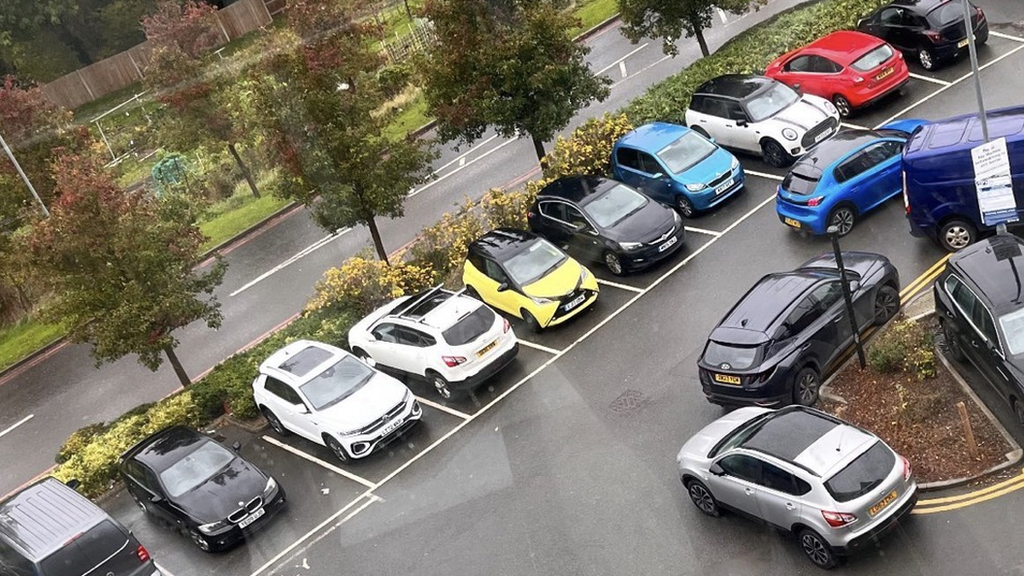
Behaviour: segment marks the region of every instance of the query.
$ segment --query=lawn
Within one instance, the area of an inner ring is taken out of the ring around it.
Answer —
[[[585,31],[610,18],[618,13],[617,0],[588,0],[587,2],[578,6],[575,11],[577,17],[581,20],[580,28],[572,31],[575,36]]]
[[[44,324],[31,319],[26,319],[12,326],[0,329],[0,371],[9,367],[64,335],[62,327],[58,325]]]
[[[203,250],[209,250],[250,228],[287,205],[290,201],[274,196],[261,181],[262,198],[255,199],[247,187],[240,188],[229,198],[213,206],[204,221],[199,223],[199,228],[207,238],[203,246]]]

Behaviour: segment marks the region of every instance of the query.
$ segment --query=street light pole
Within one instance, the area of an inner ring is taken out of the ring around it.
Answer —
[[[36,191],[34,187],[22,169],[2,135],[0,135],[0,144],[13,164],[16,170],[28,188],[35,200],[39,205],[45,217],[49,217],[50,213]]]
[[[857,324],[854,314],[854,310],[851,292],[838,240],[839,232],[838,226],[828,226],[827,232],[831,239],[833,249],[840,275],[841,282],[846,311],[852,332],[860,367],[863,370],[866,365],[866,359]]]
[[[968,0],[962,0],[965,28],[968,41],[969,54],[974,80],[976,95],[984,142],[989,142],[989,133],[980,78],[975,39]]]

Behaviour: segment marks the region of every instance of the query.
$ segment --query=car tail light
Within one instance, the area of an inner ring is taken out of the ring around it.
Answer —
[[[828,511],[822,510],[821,512],[823,517],[831,527],[836,528],[848,525],[857,521],[857,517],[852,514]]]
[[[443,362],[449,367],[455,367],[467,361],[465,357],[457,356],[442,356]]]
[[[908,481],[912,474],[912,467],[910,462],[906,458],[901,456],[903,467],[903,477],[904,481]]]
[[[762,372],[756,375],[754,379],[756,383],[765,383],[771,378],[777,368],[773,367],[772,369]]]
[[[864,82],[864,78],[860,76],[854,76],[853,79],[854,84],[860,84]]]
[[[811,198],[808,202],[807,206],[814,207],[819,206],[824,199],[824,196],[818,196],[820,197]]]
[[[144,546],[140,544],[137,549],[136,553],[140,561],[144,563],[150,560],[150,555]]]
[[[503,333],[507,333],[511,328],[511,324],[510,323],[506,318],[502,318],[503,322]]]
[[[980,20],[985,18],[984,12],[983,11],[980,7],[976,6],[975,5],[975,10],[976,14],[979,19]]]
[[[895,50],[895,53],[897,57],[899,60],[903,60],[904,58],[903,54],[901,51]]]
[[[941,36],[938,32],[931,30],[925,30],[924,34],[930,41],[934,42],[938,42],[941,40]]]

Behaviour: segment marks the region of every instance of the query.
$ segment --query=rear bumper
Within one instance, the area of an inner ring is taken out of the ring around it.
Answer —
[[[918,499],[918,494],[916,486],[914,494],[902,504],[900,508],[888,518],[877,526],[872,528],[865,533],[849,541],[845,547],[835,547],[834,552],[839,555],[850,555],[878,542],[881,538],[894,529],[909,516]]]
[[[910,81],[909,72],[904,68],[903,78],[890,85],[874,89],[870,91],[865,91],[861,94],[853,94],[860,99],[856,101],[851,100],[851,105],[856,108],[861,108],[869,106],[885,98],[895,92],[902,89]]]
[[[958,47],[958,43],[966,39],[966,35],[965,38],[957,41],[947,42],[933,45],[933,54],[936,59],[942,61],[946,61],[952,59],[969,52],[969,46]],[[989,29],[987,19],[979,23],[974,33],[976,39],[976,43],[983,43],[987,41],[989,37]]]
[[[460,381],[449,382],[449,387],[454,390],[464,391],[474,388],[495,375],[502,370],[512,362],[518,354],[520,346],[517,341],[511,348],[489,364],[476,374]]]
[[[824,222],[825,214],[823,210],[820,214],[816,209],[802,206],[798,206],[786,201],[781,201],[777,200],[776,205],[778,218],[782,223],[795,229],[810,232],[817,235],[821,235],[825,233],[825,227]],[[791,222],[787,222],[787,218],[800,224],[799,226],[794,226]]]

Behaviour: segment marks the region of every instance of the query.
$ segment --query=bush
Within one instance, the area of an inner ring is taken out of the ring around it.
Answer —
[[[105,423],[95,423],[83,427],[71,434],[58,451],[54,461],[58,464],[66,462],[75,454],[79,452],[88,444],[93,441],[96,436],[106,431],[108,427]]]
[[[358,256],[346,260],[341,267],[328,270],[316,285],[314,295],[306,307],[306,311],[327,310],[345,311],[362,317],[392,299],[428,288],[433,281],[433,276],[429,270],[399,261],[390,266],[382,261],[363,258]]]
[[[937,371],[933,347],[934,339],[930,331],[912,320],[903,320],[895,323],[881,335],[868,349],[868,361],[875,370],[884,373],[911,372],[919,379],[935,378]]]
[[[406,64],[400,63],[383,66],[377,73],[377,83],[381,90],[388,99],[394,98],[400,94],[410,82],[412,75],[412,69]]]
[[[410,249],[411,261],[423,269],[433,271],[432,283],[442,282],[451,287],[459,283],[458,276],[466,256],[469,245],[487,231],[483,221],[474,211],[476,207],[472,201],[466,201],[457,211],[445,213],[439,222],[422,230],[414,245]],[[499,210],[495,209],[496,217]]]
[[[600,118],[592,118],[573,131],[569,138],[558,137],[552,152],[545,157],[542,163],[546,179],[555,179],[565,176],[579,175],[612,176],[610,159],[614,142],[634,128],[625,114],[611,115],[606,113]]]

